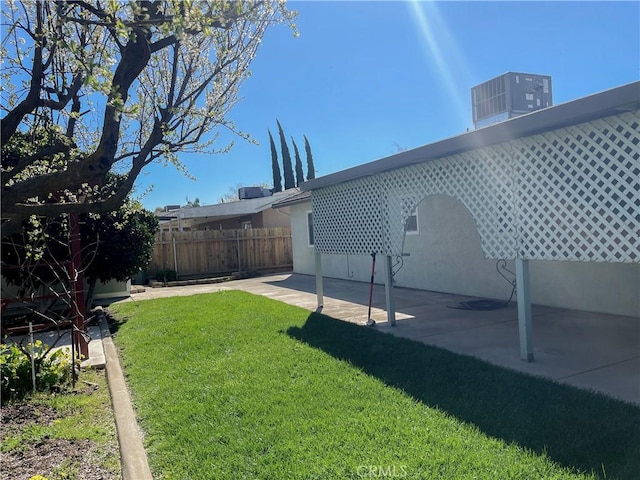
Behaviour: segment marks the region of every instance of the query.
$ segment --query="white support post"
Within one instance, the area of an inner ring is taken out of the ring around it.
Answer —
[[[386,269],[385,270],[385,292],[386,300],[387,320],[391,326],[396,326],[395,309],[395,303],[393,291],[392,261],[392,257],[387,255],[385,258]]]
[[[529,267],[528,260],[520,258],[515,258],[517,290],[518,318],[520,349],[520,356],[522,361],[532,362],[534,359],[532,329],[532,318],[530,288]]]
[[[317,305],[317,311],[321,311],[323,307],[323,286],[322,265],[322,261],[321,254],[319,250],[315,249],[314,253],[315,257],[315,267],[316,283]]]

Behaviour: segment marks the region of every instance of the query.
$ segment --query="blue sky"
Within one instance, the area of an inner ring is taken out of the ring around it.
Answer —
[[[267,131],[270,127],[280,151],[275,118],[279,119],[289,140],[292,135],[301,150],[304,164],[303,133],[310,139],[317,177],[384,157],[403,149],[417,147],[465,132],[472,127],[470,88],[508,71],[551,75],[554,105],[638,80],[640,76],[640,2],[330,2],[289,2],[289,8],[298,11],[298,38],[283,24],[268,31],[251,69],[252,75],[241,88],[242,100],[230,113],[237,126],[259,142],[258,147],[239,138],[230,153],[223,155],[180,155],[181,160],[196,180],[189,179],[172,167],[152,166],[139,178],[137,194],[152,185],[154,189],[140,200],[149,209],[170,204],[185,204],[185,198],[199,198],[202,204],[213,204],[232,187],[272,181],[271,160]]]

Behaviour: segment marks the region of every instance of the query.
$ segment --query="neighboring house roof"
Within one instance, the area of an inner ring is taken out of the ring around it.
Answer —
[[[613,115],[625,111],[632,111],[640,108],[640,81],[639,81],[565,103],[550,107],[527,114],[493,125],[479,129],[354,167],[304,182],[301,186],[302,191],[309,191],[415,164],[425,162],[495,144]]]
[[[259,213],[271,208],[274,203],[284,200],[299,193],[298,187],[281,192],[277,192],[270,196],[250,199],[245,199],[217,204],[198,207],[183,207],[181,209],[161,214],[163,218],[186,220],[206,220],[206,222],[218,221],[230,218],[247,216]]]
[[[272,205],[272,208],[278,208],[287,207],[298,204],[303,203],[310,201],[311,197],[311,191],[304,191],[306,192],[301,192],[291,196],[283,200],[277,202]]]

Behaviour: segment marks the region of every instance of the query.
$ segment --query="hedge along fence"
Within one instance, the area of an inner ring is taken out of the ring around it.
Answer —
[[[147,270],[150,276],[161,270],[175,270],[179,277],[200,276],[260,269],[293,267],[291,232],[290,228],[280,227],[237,230],[209,230],[181,232],[161,232],[157,233],[151,261]]]

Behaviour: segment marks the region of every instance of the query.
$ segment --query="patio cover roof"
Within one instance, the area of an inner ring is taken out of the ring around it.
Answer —
[[[640,82],[635,82],[577,100],[531,113],[497,124],[305,182],[302,191],[312,192],[317,303],[319,309],[323,306],[322,254],[378,254],[384,256],[387,317],[391,325],[395,324],[392,257],[403,253],[406,220],[422,199],[435,194],[449,195],[461,201],[475,219],[485,258],[515,259],[521,360],[532,361],[533,353],[529,260],[557,260],[638,263],[640,256],[638,241],[640,229],[638,178],[640,151]]]
[[[301,191],[309,191],[415,164],[461,153],[479,148],[568,126],[597,119],[640,108],[640,80],[629,84],[527,114],[493,125],[452,137],[413,149],[304,182],[301,186]]]

